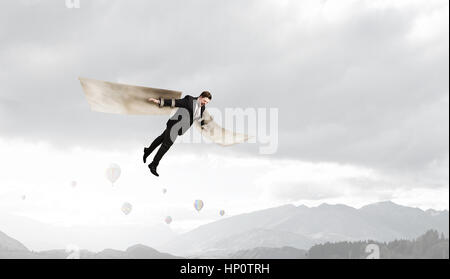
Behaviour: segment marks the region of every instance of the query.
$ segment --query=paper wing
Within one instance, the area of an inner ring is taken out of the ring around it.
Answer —
[[[100,112],[120,114],[153,115],[169,115],[173,109],[169,107],[160,108],[158,105],[147,102],[148,98],[158,98],[162,97],[168,99],[173,98],[177,99],[181,98],[181,92],[168,90],[129,85],[84,78],[79,78],[84,92],[90,106],[91,110]]]
[[[183,92],[169,90],[129,85],[84,78],[80,78],[82,87],[91,109],[98,112],[120,114],[147,115],[170,115],[174,108],[166,107],[161,108],[158,105],[147,102],[148,98],[180,99]],[[196,120],[195,125],[204,137],[219,145],[227,146],[244,142],[249,139],[248,135],[233,132],[225,129],[215,122],[207,110],[204,110],[203,117],[205,124],[202,129],[200,125]]]
[[[203,119],[205,123],[202,128],[200,124],[197,122],[194,124],[200,132],[202,136],[208,139],[217,144],[224,146],[229,146],[235,144],[242,143],[248,140],[249,136],[245,134],[238,133],[225,129],[215,122],[209,112],[205,109],[203,113]]]

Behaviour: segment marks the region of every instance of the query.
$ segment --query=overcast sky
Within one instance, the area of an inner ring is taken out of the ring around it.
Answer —
[[[166,214],[175,215],[173,229],[182,231],[215,219],[219,210],[224,207],[230,215],[287,203],[314,205],[324,202],[343,203],[356,207],[388,199],[405,205],[448,210],[449,169],[449,9],[447,0],[389,0],[345,1],[341,0],[169,1],[145,1],[81,0],[81,9],[67,9],[64,0],[7,0],[0,3],[0,209],[11,214],[21,214],[46,222],[64,224],[127,223],[161,222]],[[194,96],[205,90],[211,91],[213,99],[209,106],[222,110],[226,108],[278,108],[278,151],[271,155],[260,155],[256,144],[244,144],[226,149],[213,145],[176,144],[163,159],[159,168],[160,178],[152,177],[141,160],[143,148],[162,132],[167,117],[114,115],[91,112],[78,81],[79,76],[111,81],[177,90]],[[117,192],[105,194],[109,185],[104,176],[104,169],[113,161],[123,166]],[[133,202],[136,211],[125,221],[117,210],[123,200]],[[208,206],[204,215],[190,215],[195,198],[202,198]],[[72,180],[80,181],[77,197],[70,197],[67,188]],[[171,189],[170,203],[157,194],[163,186]],[[105,209],[101,217],[91,211],[99,206]],[[27,205],[18,197],[28,193]],[[153,212],[150,208],[164,208],[164,212]],[[150,210],[143,214],[138,208]]]

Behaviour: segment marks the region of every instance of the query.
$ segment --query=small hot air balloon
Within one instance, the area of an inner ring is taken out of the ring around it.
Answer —
[[[167,189],[165,188],[162,190],[163,194],[166,194],[167,193]]]
[[[76,181],[72,181],[71,183],[71,187],[74,188],[76,188],[77,184],[77,182]]]
[[[225,215],[225,211],[224,210],[220,210],[219,212],[220,216],[224,216]]]
[[[199,213],[200,211],[204,206],[204,202],[201,200],[196,200],[194,203],[194,207]]]
[[[165,221],[167,224],[171,224],[172,220],[173,221],[171,216],[167,216],[165,219]]]
[[[121,211],[122,209],[122,212],[126,215],[130,214],[132,210],[132,205],[130,203],[126,202],[122,205]]]
[[[112,183],[113,186],[116,181],[117,181],[121,174],[121,170],[120,166],[114,163],[107,168],[106,172],[106,176],[108,180]]]

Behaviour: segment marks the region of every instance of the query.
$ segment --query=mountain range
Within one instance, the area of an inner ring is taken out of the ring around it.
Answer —
[[[413,239],[429,230],[435,230],[449,237],[449,211],[424,210],[399,205],[389,201],[367,205],[358,209],[344,205],[334,205],[324,204],[314,207],[287,205],[229,217],[199,227],[186,233],[179,235],[172,233],[156,241],[152,240],[152,245],[156,250],[145,245],[134,245],[123,251],[119,249],[105,249],[95,253],[84,250],[80,251],[81,258],[178,258],[174,254],[190,258],[263,258],[267,257],[292,258],[304,258],[307,250],[316,245],[338,242],[353,242],[370,240],[384,242],[400,239]],[[69,254],[64,250],[55,250],[40,252],[31,252],[22,243],[0,232],[0,257],[21,258],[66,258]],[[126,243],[143,240],[148,241],[142,233],[139,239],[129,238]],[[30,230],[24,227],[22,233],[29,233]],[[56,235],[49,232],[49,237]],[[85,237],[93,237],[84,233]],[[146,238],[152,238],[150,234]],[[99,235],[98,231],[95,236]]]
[[[0,259],[63,259],[72,258],[79,259],[79,258],[86,259],[182,259],[180,258],[166,253],[162,253],[152,248],[139,244],[130,247],[124,251],[110,249],[106,249],[100,252],[95,253],[85,250],[79,250],[75,247],[70,247],[70,246],[63,250],[54,250],[38,252],[31,251],[18,241],[10,237],[4,233],[0,231]]]
[[[287,246],[303,250],[307,250],[314,245],[327,242],[371,240],[381,241],[389,241],[397,239],[413,239],[430,229],[434,229],[448,236],[449,232],[449,212],[432,210],[424,211],[418,208],[406,207],[388,201],[368,205],[358,209],[344,205],[335,205],[323,204],[317,207],[312,207],[288,205],[235,216],[201,226],[191,231],[181,235],[157,248],[170,253],[191,257],[201,257],[212,253],[218,255],[228,254],[243,250],[249,250],[260,247],[277,248]]]

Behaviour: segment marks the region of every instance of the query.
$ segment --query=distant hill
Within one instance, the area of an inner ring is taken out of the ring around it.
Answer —
[[[99,226],[95,225],[77,225],[68,227],[49,224],[32,219],[25,216],[13,215],[4,212],[0,212],[0,230],[21,241],[27,247],[31,250],[40,251],[52,249],[56,247],[63,248],[68,244],[73,243],[80,247],[89,249],[95,251],[99,251],[108,248],[123,250],[137,243],[156,248],[157,245],[168,241],[177,235],[171,228],[164,223],[156,225],[141,225],[137,224],[117,225],[112,224]],[[39,232],[36,234],[30,234],[30,231]]]
[[[290,247],[273,248],[261,247],[229,253],[222,251],[209,252],[198,258],[248,259],[364,259],[368,257],[370,253],[365,249],[370,245],[376,244],[379,249],[379,258],[384,259],[449,259],[449,239],[435,230],[430,230],[414,240],[395,240],[387,243],[368,240],[364,241],[327,243],[315,245],[308,251]],[[13,239],[0,231],[0,259],[66,259],[71,252],[64,250],[54,250],[39,252],[34,252],[30,251],[18,241]],[[86,250],[79,251],[79,258],[84,259],[183,259],[166,253],[161,253],[154,249],[143,245],[134,245],[125,251],[106,249],[98,253],[93,253]]]
[[[414,240],[397,240],[386,243],[382,243],[374,241],[344,242],[320,244],[312,247],[308,253],[308,257],[312,259],[364,259],[368,257],[371,252],[366,252],[366,249],[369,244],[375,244],[378,246],[379,258],[382,259],[449,259],[449,239],[442,234],[440,235],[436,230],[431,230]]]
[[[413,240],[396,240],[384,243],[369,240],[354,242],[343,242],[319,244],[314,246],[308,251],[297,249],[292,247],[274,248],[257,248],[249,250],[243,250],[235,253],[222,256],[222,258],[237,259],[365,259],[371,255],[373,257],[374,250],[365,250],[375,243],[378,250],[377,252],[380,259],[449,259],[449,239],[443,235],[434,230],[429,231]],[[207,258],[211,255],[204,255]]]
[[[180,255],[191,258],[228,258],[301,257],[304,251],[322,244],[329,243],[354,243],[371,241],[378,243],[383,243],[397,239],[404,241],[412,240],[430,229],[443,234],[443,238],[449,236],[449,211],[426,210],[402,206],[391,202],[382,202],[373,204],[357,209],[344,205],[335,205],[323,204],[317,207],[312,207],[287,205],[235,216],[201,226],[189,232],[176,237],[164,244],[154,246],[157,250],[144,245],[134,245],[124,251],[111,249],[106,249],[98,253],[83,250],[79,252],[81,258],[96,258],[100,259],[113,258],[147,258],[151,259],[170,258],[177,258],[172,255]],[[27,249],[24,245],[3,233],[0,233],[0,258],[65,258],[70,254],[63,250],[55,250],[39,252],[33,252]],[[416,254],[421,256],[434,254],[441,255],[449,245],[444,242],[431,243],[437,246],[426,252]],[[387,251],[395,251],[392,257],[412,255],[407,253],[402,254],[398,251],[387,246]],[[352,251],[353,255],[361,256],[360,252]],[[171,254],[161,253],[157,251],[166,251]],[[364,244],[358,244],[359,250]],[[432,244],[426,242],[427,247]],[[131,238],[126,241],[136,240]]]
[[[0,259],[5,258],[17,259],[20,258],[31,258],[32,254],[23,244],[16,240],[10,237],[4,233],[0,231]]]
[[[169,254],[163,253],[161,253],[154,249],[146,246],[144,245],[135,245],[133,246],[128,248],[125,252],[128,257],[128,258],[135,259],[181,259],[181,257],[177,257]]]
[[[33,252],[29,250],[22,244],[18,241],[8,236],[2,232],[0,232],[0,259],[66,259],[69,255],[73,254],[73,251],[59,250],[53,250],[38,252]],[[98,253],[94,253],[86,250],[80,250],[76,257],[83,259],[180,259],[182,258],[165,253],[161,253],[154,249],[143,245],[135,245],[130,247],[126,251],[122,251],[110,249],[106,249]]]
[[[449,232],[449,215],[448,211],[423,210],[416,208],[401,206],[389,201],[368,205],[358,209],[344,205],[335,205],[323,204],[317,207],[312,207],[288,205],[235,216],[201,226],[177,237],[158,248],[171,253],[192,257],[196,257],[205,255],[212,251],[221,251],[221,254],[232,254],[240,250],[249,250],[260,247],[275,248],[286,246],[304,250],[308,250],[313,245],[327,242],[350,241],[355,241],[371,239],[378,241],[390,241],[394,239],[412,239],[430,229],[434,229],[448,236]]]
[[[229,258],[234,259],[307,259],[307,251],[294,248],[290,247],[274,248],[262,248],[256,248],[249,250],[245,250],[239,251],[229,256]]]
[[[23,244],[16,240],[12,238],[0,231],[0,251],[13,251],[24,252],[28,252],[28,250]]]

